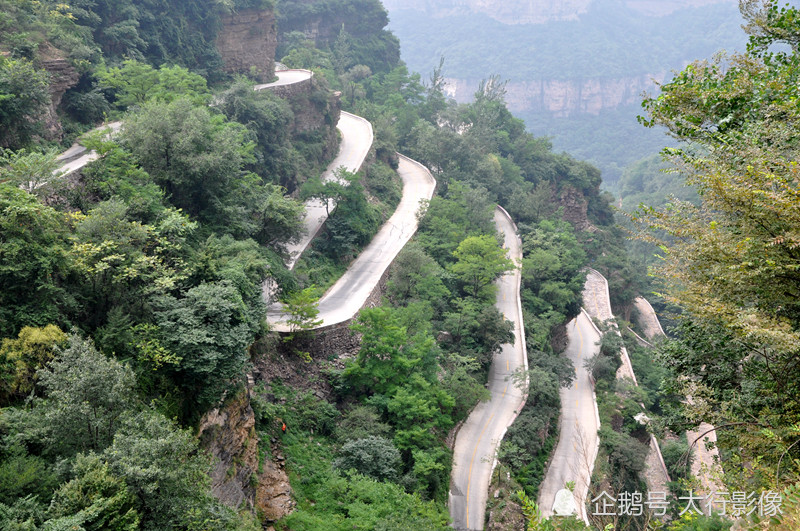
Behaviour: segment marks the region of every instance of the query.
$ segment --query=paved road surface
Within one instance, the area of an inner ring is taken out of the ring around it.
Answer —
[[[700,480],[701,487],[700,494],[706,494],[725,491],[724,487],[714,476],[722,473],[719,463],[719,454],[716,444],[717,437],[712,425],[703,421],[695,430],[687,431],[687,438],[690,444],[702,435],[701,439],[696,442],[692,448],[693,459],[691,465],[691,473]],[[652,340],[665,335],[657,315],[650,303],[642,297],[638,297],[635,301],[639,314],[640,325],[643,329],[648,339]],[[691,402],[692,398],[687,396],[687,401]]]
[[[556,493],[565,487],[566,482],[575,481],[574,495],[581,518],[585,518],[585,501],[587,496],[591,474],[597,450],[597,431],[599,427],[595,406],[595,400],[588,372],[584,367],[584,362],[596,354],[600,348],[596,345],[600,337],[586,313],[582,312],[567,327],[569,342],[564,354],[569,358],[576,370],[576,377],[570,388],[560,388],[561,406],[560,435],[544,480],[540,487],[538,503],[544,516],[551,516]]]
[[[357,172],[368,154],[373,142],[373,130],[371,124],[365,119],[346,112],[342,112],[337,127],[341,134],[341,141],[338,154],[322,175],[322,180],[329,180],[334,178],[334,171],[343,166],[348,172]],[[287,247],[291,257],[287,265],[291,269],[316,235],[327,218],[327,214],[324,203],[318,200],[310,200],[305,203],[306,214],[304,219],[305,231],[303,238],[294,244]],[[329,209],[332,210],[335,205],[331,202]]]
[[[65,163],[56,171],[65,175],[80,169],[90,162],[96,160],[99,156],[93,151],[89,151],[84,147],[76,143],[57,158]],[[279,79],[272,83],[254,86],[254,90],[262,90],[274,87],[288,85],[304,81],[312,77],[312,72],[307,70],[287,70],[275,72]],[[110,128],[113,133],[118,132],[122,126],[122,122],[117,121],[98,127],[94,131]]]
[[[280,86],[288,85],[304,81],[310,79],[313,75],[311,71],[303,69],[289,69],[291,70],[276,71],[275,74],[279,79],[271,83],[256,85],[253,90],[262,90]]]
[[[350,320],[360,310],[390,264],[417,230],[417,214],[421,199],[431,199],[437,183],[425,166],[418,163],[401,155],[398,172],[403,182],[403,197],[394,213],[381,228],[378,233],[343,275],[320,300],[318,307],[320,311],[318,318],[323,319],[320,328]],[[272,330],[289,333],[290,329],[285,323],[286,315],[282,313],[281,304],[272,304],[268,311],[268,321]]]
[[[59,173],[63,176],[71,173],[82,168],[91,162],[97,159],[99,155],[94,151],[89,151],[83,146],[76,142],[75,144],[56,158],[63,163],[54,173]],[[109,135],[118,132],[122,126],[122,122],[118,121],[103,125],[93,130],[92,132],[109,129]]]
[[[498,279],[497,307],[506,318],[514,323],[515,343],[503,345],[501,353],[495,356],[489,375],[488,387],[491,394],[490,400],[479,404],[469,416],[458,433],[455,443],[449,500],[450,513],[455,529],[483,529],[487,496],[497,448],[508,427],[512,424],[524,404],[527,395],[510,380],[510,376],[520,367],[527,369],[527,362],[524,339],[524,332],[519,297],[521,271],[517,269]],[[499,207],[495,212],[495,223],[505,237],[505,245],[509,250],[509,256],[519,265],[522,256],[521,245],[512,221]]]
[[[589,269],[583,295],[584,307],[590,315],[603,321],[613,319],[608,283],[605,277],[595,269]],[[650,441],[650,447],[645,464],[644,478],[650,492],[664,492],[667,488],[667,484],[671,481],[656,438],[651,434]],[[638,387],[638,382],[626,347],[622,345],[620,356],[622,362],[616,374],[617,379],[629,378]],[[640,404],[644,411],[644,404]]]

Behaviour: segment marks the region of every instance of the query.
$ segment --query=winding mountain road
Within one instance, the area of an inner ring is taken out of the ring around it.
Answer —
[[[687,439],[690,445],[696,441],[692,447],[692,456],[691,471],[692,475],[699,479],[701,485],[700,494],[710,494],[716,492],[723,492],[725,488],[717,477],[723,473],[719,464],[719,454],[716,444],[717,439],[716,432],[711,424],[704,422],[699,424],[695,430],[687,431]],[[666,336],[657,315],[651,304],[644,297],[638,297],[634,302],[638,312],[639,323],[644,332],[647,339],[652,341]],[[691,403],[692,398],[687,396],[687,400]]]
[[[56,160],[62,164],[53,173],[64,176],[81,169],[89,163],[97,159],[100,156],[94,151],[89,151],[87,148],[76,142],[67,150],[59,155]],[[122,122],[115,121],[93,129],[90,133],[94,133],[100,131],[108,130],[108,137],[118,132],[122,126]]]
[[[520,367],[527,371],[527,356],[520,298],[522,246],[514,223],[504,210],[497,206],[494,216],[495,223],[505,238],[505,246],[509,251],[509,256],[518,267],[498,280],[497,307],[504,317],[514,323],[514,344],[503,344],[502,350],[493,360],[489,375],[488,386],[491,396],[489,400],[481,403],[473,410],[458,433],[455,442],[449,499],[449,508],[454,528],[462,530],[483,529],[488,490],[495,463],[496,451],[506,431],[516,418],[527,398],[527,382],[522,390],[510,378]]]
[[[81,169],[89,163],[97,159],[99,155],[94,151],[90,151],[77,142],[67,150],[59,155],[56,159],[63,164],[53,173],[59,173],[63,176]],[[290,70],[276,71],[275,73],[278,78],[275,82],[255,86],[254,90],[263,90],[303,82],[311,78],[313,74],[308,70],[295,69],[297,70]],[[101,126],[91,131],[93,132],[110,129],[109,135],[116,133],[122,128],[123,123],[120,121],[115,121]]]
[[[285,70],[276,70],[275,74],[278,78],[277,80],[269,83],[257,85],[253,89],[257,91],[299,83],[311,79],[313,75],[312,71],[304,69],[289,69]]]
[[[416,231],[418,226],[417,214],[421,200],[432,198],[436,185],[436,181],[428,170],[422,165],[400,154],[400,161],[398,172],[403,182],[403,196],[394,213],[384,224],[370,243],[360,254],[340,279],[323,295],[318,304],[319,312],[318,318],[322,320],[319,329],[349,320],[361,309],[389,266]],[[267,319],[272,330],[280,332],[291,332],[290,327],[286,323],[287,315],[282,312],[282,306],[277,303],[269,306]]]
[[[608,281],[601,273],[589,268],[583,296],[585,308],[592,317],[604,322],[609,320],[612,327],[609,332],[619,333],[613,320],[613,315],[611,307]],[[645,461],[644,478],[650,492],[666,492],[671,479],[663,459],[657,439],[651,434],[648,454]],[[626,346],[622,345],[620,355],[622,363],[616,374],[617,379],[629,378],[637,387],[638,383]],[[646,410],[644,405],[640,403],[642,410]]]
[[[583,310],[576,318],[567,325],[568,344],[564,354],[574,364],[576,376],[570,388],[560,388],[561,408],[558,443],[552,455],[545,478],[539,489],[538,504],[545,518],[554,514],[553,508],[558,491],[564,489],[567,482],[574,481],[573,497],[580,516],[586,522],[585,505],[599,442],[597,434],[600,425],[594,393],[588,370],[584,366],[584,362],[599,352],[600,334],[592,323],[588,314]]]
[[[341,140],[338,154],[322,175],[322,180],[327,181],[335,178],[335,171],[341,168],[353,173],[358,171],[369,153],[373,142],[373,130],[370,121],[342,110],[337,128],[341,134]],[[336,206],[331,200],[327,211],[324,202],[312,199],[305,202],[304,235],[298,242],[287,246],[290,256],[287,266],[291,269],[296,265],[297,261],[321,228],[328,216],[327,212]]]

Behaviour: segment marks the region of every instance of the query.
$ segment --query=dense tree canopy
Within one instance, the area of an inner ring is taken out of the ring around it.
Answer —
[[[773,466],[784,456],[785,467],[792,468],[789,457],[798,455],[787,450],[797,437],[789,426],[796,425],[800,412],[794,397],[798,396],[797,344],[800,337],[800,308],[798,304],[800,203],[797,198],[797,108],[798,36],[800,32],[796,8],[779,6],[774,2],[743,2],[750,40],[747,54],[720,57],[690,65],[671,82],[663,86],[660,96],[644,101],[649,114],[646,123],[666,126],[673,135],[687,142],[679,149],[669,151],[700,195],[700,205],[675,201],[669,209],[646,209],[640,213],[643,223],[666,233],[670,238],[656,241],[663,246],[664,262],[658,273],[664,279],[667,298],[685,308],[694,324],[686,332],[684,342],[665,351],[666,359],[690,382],[701,383],[711,393],[709,414],[720,424],[743,422],[730,428],[740,439],[726,439],[725,431],[718,433],[723,445],[750,440],[741,457]],[[712,378],[683,366],[701,354],[710,358],[703,365],[720,367]],[[771,430],[768,435],[752,437],[754,426]],[[703,346],[711,344],[728,345],[708,353]],[[757,481],[780,483],[781,477],[761,477]]]
[[[400,64],[396,39],[383,30],[387,15],[378,1],[282,2],[283,32],[336,19],[335,27],[319,26],[317,48],[302,32],[284,33],[280,45],[291,65],[317,68],[310,93],[287,97],[256,90],[244,76],[222,85],[214,41],[222,12],[268,4],[260,1],[206,2],[77,1],[73,6],[0,0],[0,42],[12,44],[9,60],[24,66],[46,39],[58,46],[80,75],[79,85],[65,95],[63,126],[70,135],[109,112],[125,112],[120,135],[96,134],[82,142],[100,158],[67,178],[53,178],[53,154],[35,148],[2,154],[0,186],[0,407],[0,519],[46,528],[249,529],[250,521],[210,498],[209,464],[191,431],[204,413],[243,387],[252,366],[254,379],[279,375],[252,393],[256,425],[247,430],[247,451],[263,460],[283,453],[299,510],[278,524],[292,528],[439,529],[445,526],[451,455],[445,442],[449,430],[488,394],[483,385],[495,354],[513,338],[510,325],[495,306],[493,282],[511,267],[491,219],[497,200],[520,219],[527,258],[523,265],[526,310],[533,315],[527,339],[537,382],[518,442],[535,433],[524,449],[543,462],[552,434],[559,386],[570,378],[549,344],[552,331],[575,312],[584,256],[579,243],[609,232],[610,212],[595,169],[566,155],[554,155],[547,140],[533,138],[505,107],[503,83],[487,80],[471,105],[446,101],[440,68],[427,86]],[[267,331],[261,283],[270,276],[293,306],[301,329],[314,324],[314,268],[343,271],[391,212],[401,196],[397,150],[420,157],[438,177],[440,194],[421,208],[419,237],[400,254],[389,275],[387,301],[363,311],[352,328],[360,340],[358,353],[341,366],[334,361],[339,352],[309,352],[296,368],[282,355],[297,345],[275,340]],[[338,107],[328,88],[342,91],[342,106],[370,119],[375,131],[374,154],[357,175],[341,174],[343,182],[325,186],[315,178],[336,148],[334,123]],[[289,272],[284,265],[286,246],[300,235],[302,208],[294,196],[333,197],[337,203],[301,270]],[[562,221],[564,194],[584,203],[587,218],[573,224]],[[225,480],[242,482],[240,462],[235,458]],[[250,493],[260,477],[254,473],[242,488]],[[535,477],[535,463],[524,462],[527,477]],[[31,30],[29,47],[21,33]]]
[[[25,59],[9,59],[4,56],[0,56],[0,147],[16,149],[25,146],[33,134],[37,132],[37,122],[45,112],[50,99],[48,91],[48,76],[46,72],[36,69],[30,61]]]

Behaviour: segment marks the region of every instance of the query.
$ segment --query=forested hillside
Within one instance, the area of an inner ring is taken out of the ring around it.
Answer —
[[[688,66],[654,98],[645,100],[648,126],[664,126],[682,142],[680,148],[666,151],[672,163],[698,192],[700,201],[672,200],[668,208],[640,209],[633,219],[641,223],[640,238],[662,245],[663,262],[656,272],[662,280],[665,297],[684,311],[672,339],[659,346],[657,359],[676,376],[664,382],[666,396],[701,396],[698,406],[674,398],[669,405],[669,425],[676,426],[701,420],[715,424],[726,488],[732,490],[783,490],[789,505],[783,518],[775,519],[768,528],[793,529],[799,520],[795,486],[800,478],[800,455],[797,443],[797,294],[797,145],[793,130],[797,117],[798,11],[790,6],[750,1],[742,3],[749,41],[747,54],[720,56]]]
[[[147,2],[132,0],[124,4],[4,1],[0,29],[0,146],[0,529],[252,529],[268,523],[280,529],[428,529],[446,527],[451,431],[481,398],[493,355],[510,337],[510,325],[494,307],[495,279],[510,267],[491,217],[496,202],[504,206],[518,223],[524,246],[523,299],[533,390],[514,437],[520,485],[535,490],[557,427],[559,386],[570,381],[570,369],[557,354],[563,345],[562,326],[579,311],[583,266],[590,261],[611,278],[617,306],[628,306],[639,285],[596,168],[564,154],[553,154],[549,141],[531,136],[505,106],[505,86],[495,77],[481,85],[471,105],[447,100],[439,69],[424,83],[399,60],[397,40],[385,28],[387,16],[379,2]],[[380,304],[362,311],[347,330],[280,334],[269,331],[261,284],[271,277],[285,303],[313,316],[314,300],[370,239],[398,201],[397,151],[425,163],[438,179],[438,195],[423,207],[419,233],[392,265]],[[269,61],[243,66],[221,50],[220,32],[240,27],[251,16],[256,28],[243,34],[276,49],[283,64],[315,71],[307,92],[253,91],[254,84],[272,76]],[[334,127],[341,106],[372,122],[376,138],[368,161],[347,187],[325,186],[316,177],[338,148]],[[302,198],[334,196],[340,202],[296,271],[285,268],[286,248],[301,231]],[[57,156],[78,134],[112,118],[122,121],[120,134],[92,133],[79,140],[99,158],[76,172],[60,176]]]

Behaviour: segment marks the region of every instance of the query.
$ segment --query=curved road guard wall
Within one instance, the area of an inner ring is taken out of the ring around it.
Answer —
[[[613,318],[610,302],[608,283],[604,276],[594,269],[587,268],[588,273],[584,291],[584,304],[592,317],[597,318],[604,322]],[[648,490],[652,492],[667,492],[667,483],[671,481],[657,441],[651,434],[650,448],[646,462],[645,478],[648,486]],[[630,378],[638,387],[638,383],[627,350],[623,344],[621,351],[622,366],[618,369],[617,378]],[[612,321],[615,333],[620,334],[616,324]]]
[[[701,423],[696,430],[687,431],[687,439],[690,445],[696,441],[692,447],[693,458],[691,466],[691,473],[699,479],[702,487],[701,494],[709,494],[723,491],[724,487],[712,476],[721,472],[719,465],[719,454],[716,445],[717,438],[713,426],[707,423]],[[652,340],[659,337],[666,337],[657,315],[651,304],[644,297],[639,297],[634,301],[639,312],[640,324],[648,339]]]
[[[651,340],[657,337],[665,337],[666,335],[662,327],[655,311],[650,303],[643,297],[637,297],[633,303],[638,311],[639,318],[639,322],[644,332],[647,339]]]
[[[527,357],[520,299],[521,271],[517,268],[498,280],[497,308],[505,317],[514,323],[515,344],[504,344],[500,353],[495,356],[490,369],[488,387],[491,394],[490,400],[478,404],[470,414],[457,434],[454,449],[449,502],[450,513],[455,529],[483,529],[488,490],[495,461],[496,451],[506,431],[516,418],[527,398],[527,381],[524,390],[517,388],[510,377],[518,369],[527,370]],[[522,253],[521,242],[516,232],[516,227],[508,214],[499,207],[495,210],[494,220],[498,228],[505,236],[505,245],[509,250],[509,255],[517,266],[521,265]]]
[[[364,305],[392,262],[416,231],[418,226],[417,214],[421,200],[431,198],[437,183],[426,167],[400,154],[399,173],[403,182],[403,196],[394,213],[381,228],[378,233],[350,266],[343,276],[323,295],[318,304],[319,312],[318,317],[323,320],[320,329],[346,322],[353,318]],[[272,330],[280,332],[291,332],[290,327],[285,322],[287,317],[279,304],[273,304],[268,311],[268,321]]]

